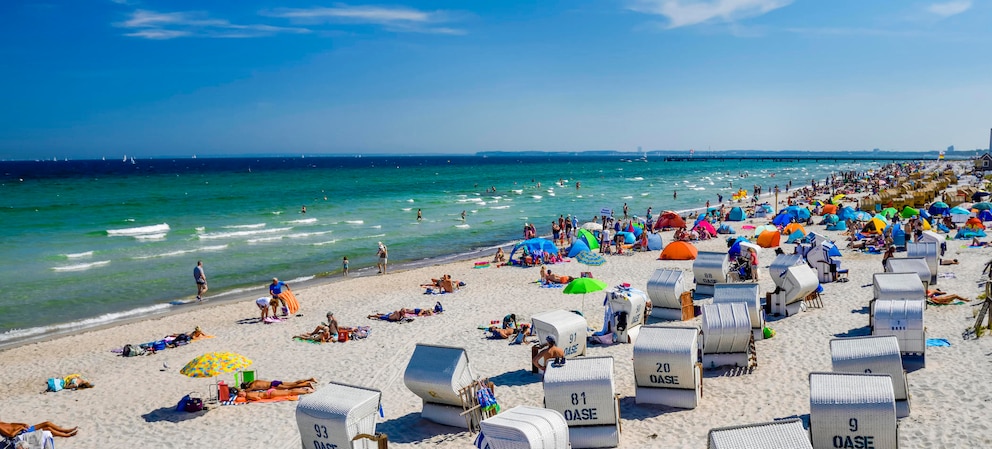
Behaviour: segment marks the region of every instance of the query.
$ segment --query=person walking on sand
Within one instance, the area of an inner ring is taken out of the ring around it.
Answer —
[[[386,246],[382,242],[378,242],[378,249],[377,253],[378,261],[377,266],[379,270],[379,274],[387,274],[387,264],[388,252]]]
[[[202,261],[197,261],[197,264],[193,271],[193,275],[197,288],[197,295],[196,297],[197,301],[202,301],[202,296],[208,289],[207,281],[206,278],[202,263]]]
[[[288,285],[274,277],[269,287],[269,291],[272,299],[270,303],[272,308],[272,316],[276,317],[276,307],[281,301],[282,307],[282,316],[288,316],[288,308],[285,301],[280,296],[284,288],[289,289]]]
[[[344,277],[349,275],[349,261],[346,255],[345,257],[344,255],[342,263],[343,273]]]

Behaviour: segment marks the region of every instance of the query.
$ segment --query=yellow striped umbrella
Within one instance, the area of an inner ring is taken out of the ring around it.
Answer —
[[[190,377],[198,378],[203,377],[213,377],[220,374],[237,371],[249,366],[253,363],[251,360],[239,354],[231,352],[210,352],[195,358],[184,366],[180,371],[180,373]]]

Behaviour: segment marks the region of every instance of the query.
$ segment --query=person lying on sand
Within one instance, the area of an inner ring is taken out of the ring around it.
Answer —
[[[257,379],[251,382],[245,382],[240,385],[241,390],[252,392],[264,391],[272,389],[283,390],[290,390],[300,388],[315,388],[317,381],[315,378],[311,378],[288,382],[290,381],[268,380],[261,380]]]
[[[434,309],[426,309],[416,308],[412,309],[402,308],[394,312],[388,313],[380,313],[368,315],[367,318],[374,319],[397,322],[403,320],[407,315],[424,316],[430,316],[436,313],[441,313],[443,310],[439,302],[435,304]]]
[[[959,263],[958,259],[940,259],[940,265],[954,265],[959,264]]]
[[[523,332],[525,336],[530,334],[530,325],[527,323],[523,323],[517,324],[515,314],[509,314],[504,317],[501,326],[494,325],[489,327],[487,330],[494,338],[507,339],[519,332]]]
[[[280,398],[312,393],[314,389],[310,387],[300,387],[302,388],[286,389],[277,389],[273,388],[265,391],[250,391],[240,390],[237,395],[238,398],[248,401],[254,401],[266,399]]]
[[[545,276],[545,283],[562,284],[566,284],[570,282],[573,278],[569,276],[561,276],[553,274],[549,269]]]
[[[327,322],[318,324],[316,328],[309,333],[305,333],[298,336],[298,338],[323,342],[335,341],[338,337],[339,331],[349,331],[352,329],[346,328],[339,328],[338,324],[331,311],[326,313]]]
[[[22,423],[14,423],[0,422],[0,436],[11,439],[22,433],[34,430],[42,430],[51,432],[53,436],[60,437],[71,437],[77,434],[78,427],[68,428],[62,428],[48,421],[43,422],[32,426]]]
[[[928,301],[933,303],[940,304],[949,304],[956,300],[965,301],[965,302],[970,301],[969,299],[956,294],[950,294],[945,292],[938,289],[928,290],[927,293]]]
[[[91,388],[95,385],[81,377],[81,375],[77,374],[72,374],[65,377],[63,389],[73,389],[71,390]]]
[[[974,237],[970,245],[970,246],[975,247],[982,247],[986,246],[990,243],[988,242],[984,242],[980,241],[978,237]]]

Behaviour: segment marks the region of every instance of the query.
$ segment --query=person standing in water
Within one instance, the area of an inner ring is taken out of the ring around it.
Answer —
[[[676,190],[674,191],[673,192],[673,199],[677,199],[677,190]]]
[[[342,263],[343,273],[344,277],[349,275],[349,261],[346,255],[345,257],[344,255]]]
[[[207,283],[203,266],[202,261],[197,261],[197,264],[193,271],[194,280],[195,280],[197,288],[197,295],[196,297],[197,301],[202,301],[202,296],[208,289]]]
[[[421,209],[418,208],[417,215],[417,221],[422,221],[423,217],[422,218],[422,213]]]
[[[464,221],[466,220],[466,212],[464,209],[461,213],[461,220]]]

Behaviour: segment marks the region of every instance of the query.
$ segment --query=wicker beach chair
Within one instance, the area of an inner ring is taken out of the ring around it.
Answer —
[[[421,414],[423,418],[437,423],[455,427],[472,429],[479,423],[468,423],[462,414],[464,410],[461,390],[473,384],[476,380],[470,368],[467,352],[462,348],[424,344],[418,343],[404,373],[404,383],[408,389],[423,400],[423,408]]]
[[[296,409],[296,417],[304,447],[345,447],[357,449],[374,449],[378,446],[369,440],[352,441],[360,434],[375,435],[377,413],[380,407],[381,392],[377,390],[337,383],[332,383],[317,389],[314,393],[304,396],[298,403]]]
[[[810,429],[813,448],[856,447],[873,447],[877,449],[893,449],[898,447],[895,398],[891,378],[886,374],[867,374],[814,372],[809,374],[810,388]]]
[[[813,449],[808,431],[804,428],[801,420],[797,418],[789,419],[764,423],[725,427],[711,429],[708,434],[708,449],[752,449],[756,448],[769,449]]]
[[[635,383],[635,399],[637,404],[656,404],[689,409],[696,408],[702,395],[702,366],[699,361],[698,350],[699,329],[694,327],[643,326],[640,335],[633,348],[633,359]]]
[[[614,362],[612,357],[585,357],[567,360],[563,365],[551,365],[545,373],[543,381],[545,406],[562,414],[569,426],[569,438],[572,448],[591,448],[616,447],[620,440],[620,429],[619,403],[614,380]]]
[[[893,382],[893,387],[896,403],[897,417],[901,418],[910,415],[910,405],[906,373],[903,367],[897,336],[867,336],[836,339],[830,340],[830,347],[833,371],[838,372],[889,374]]]
[[[552,409],[524,406],[517,406],[490,418],[483,420],[480,425],[481,429],[476,441],[476,447],[480,449],[569,449],[569,428],[562,414]]]

